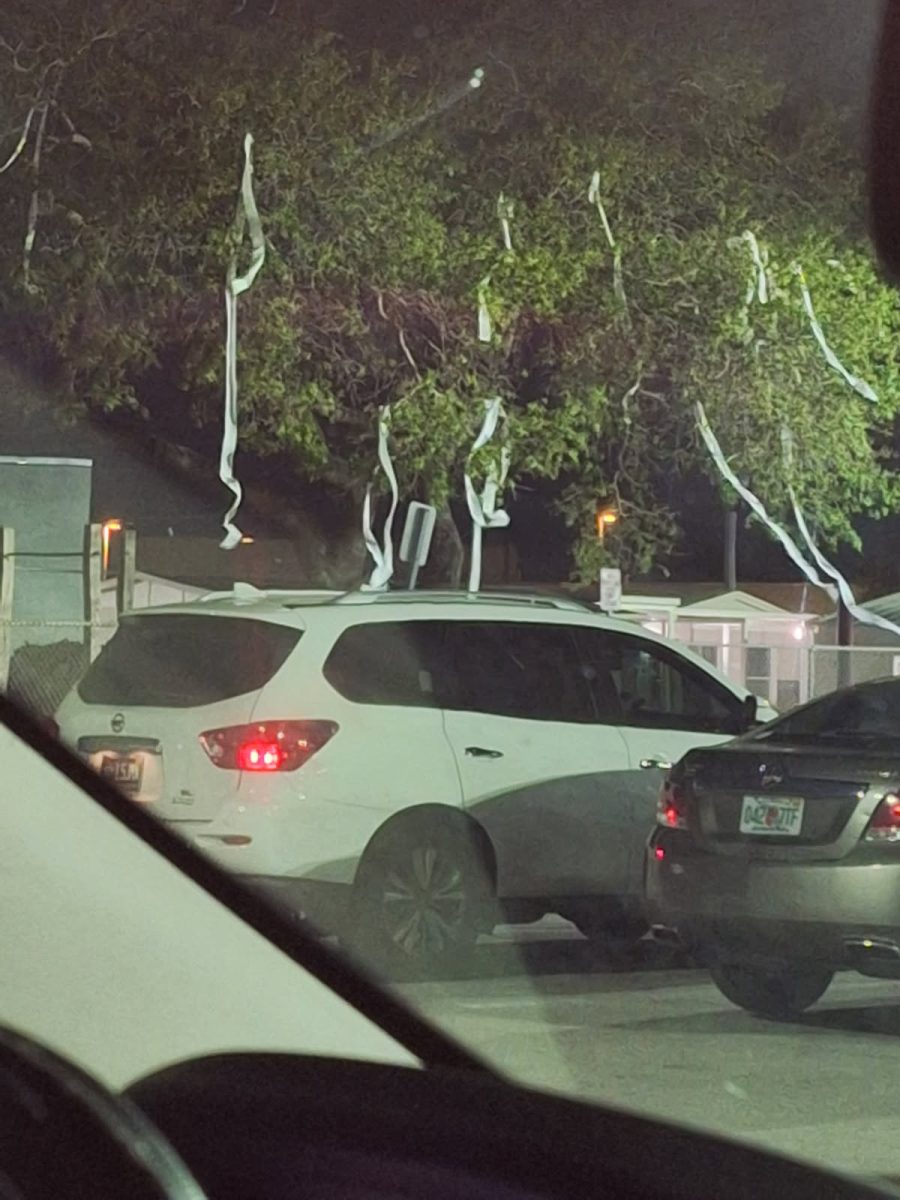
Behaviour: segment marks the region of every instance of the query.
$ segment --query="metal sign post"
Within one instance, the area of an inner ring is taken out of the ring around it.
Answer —
[[[415,590],[419,569],[426,564],[432,540],[436,518],[436,510],[433,506],[414,501],[409,504],[399,552],[400,561],[412,563],[407,590]]]
[[[600,607],[604,612],[613,613],[617,611],[621,605],[623,589],[621,569],[603,567],[600,571]]]

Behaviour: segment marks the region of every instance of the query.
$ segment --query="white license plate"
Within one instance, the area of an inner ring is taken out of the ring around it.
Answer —
[[[134,795],[140,791],[143,777],[144,757],[136,755],[107,755],[103,756],[100,765],[100,774],[108,781],[127,794]]]
[[[798,836],[801,830],[804,805],[803,798],[777,798],[748,795],[743,797],[740,825],[740,832],[753,835],[766,836]]]

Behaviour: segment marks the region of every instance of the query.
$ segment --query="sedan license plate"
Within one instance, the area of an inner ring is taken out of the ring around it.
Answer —
[[[143,778],[144,757],[135,755],[105,755],[102,759],[100,766],[100,773],[102,777],[124,792],[130,795],[137,794],[140,790]]]
[[[803,798],[777,798],[749,795],[743,797],[740,824],[740,833],[761,836],[798,836],[801,830],[804,805]]]

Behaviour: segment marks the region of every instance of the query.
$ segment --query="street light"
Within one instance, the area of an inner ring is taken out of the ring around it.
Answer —
[[[103,522],[101,531],[102,551],[102,574],[105,579],[108,575],[110,560],[110,551],[111,537],[114,532],[121,532],[123,529],[123,521],[120,519],[109,519]]]
[[[619,521],[619,514],[615,508],[607,506],[607,507],[597,509],[595,516],[597,535],[601,545],[605,545],[605,537],[608,529]]]

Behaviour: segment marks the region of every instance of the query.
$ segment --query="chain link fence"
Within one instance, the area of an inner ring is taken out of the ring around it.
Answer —
[[[810,650],[810,698],[816,698],[844,686],[900,675],[900,645],[893,647],[849,647],[815,646]]]
[[[115,621],[91,625],[86,622],[11,621],[0,624],[12,647],[5,691],[11,700],[38,716],[51,716],[85,672],[91,660],[115,631]]]
[[[881,647],[772,644],[768,645],[728,644],[691,645],[692,650],[738,685],[769,701],[780,713],[844,686],[892,676],[900,676],[900,643],[895,647]]]

